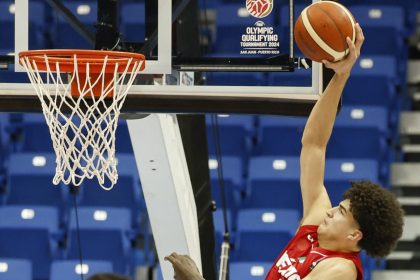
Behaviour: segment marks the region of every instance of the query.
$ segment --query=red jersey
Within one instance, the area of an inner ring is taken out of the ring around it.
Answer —
[[[363,271],[359,256],[359,253],[346,253],[327,250],[319,247],[317,231],[318,226],[310,225],[305,225],[300,227],[298,231],[279,256],[268,273],[265,279],[268,280],[297,280],[302,279],[308,275],[319,262],[328,258],[337,257],[344,258],[353,261],[358,272],[357,280],[363,280]]]

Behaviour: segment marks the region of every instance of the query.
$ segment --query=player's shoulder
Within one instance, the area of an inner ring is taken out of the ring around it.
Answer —
[[[355,264],[350,260],[337,257],[329,258],[322,261],[318,263],[309,275],[311,276],[307,279],[324,279],[329,280],[327,279],[353,280],[357,279],[357,270]]]

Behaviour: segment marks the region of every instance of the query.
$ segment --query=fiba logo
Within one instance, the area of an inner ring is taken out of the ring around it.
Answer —
[[[263,18],[267,16],[272,12],[273,8],[273,0],[247,0],[246,2],[246,6],[248,13],[257,18]]]

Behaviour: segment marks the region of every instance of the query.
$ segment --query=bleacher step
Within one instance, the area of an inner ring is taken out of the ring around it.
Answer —
[[[399,195],[408,196],[420,196],[420,163],[408,162],[403,162],[401,163],[393,163],[391,167],[391,185],[395,191],[395,189],[403,190],[404,192],[400,192]]]
[[[420,144],[420,112],[404,111],[406,112],[401,112],[400,117],[399,130],[400,134],[405,142],[411,144],[416,144],[414,143]]]
[[[405,144],[401,147],[404,157],[404,161],[409,162],[420,162],[420,144]]]
[[[420,215],[420,197],[398,197],[398,201],[399,201],[406,215]]]
[[[420,279],[420,270],[411,270],[407,271],[397,270],[391,271],[393,270],[389,270],[387,271],[374,271],[372,276],[372,280],[393,280],[397,279],[402,280],[416,280]]]

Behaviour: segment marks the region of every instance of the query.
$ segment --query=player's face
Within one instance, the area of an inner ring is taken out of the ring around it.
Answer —
[[[332,208],[327,211],[324,220],[319,227],[318,234],[322,234],[329,238],[335,239],[337,240],[344,239],[355,230],[359,228],[358,224],[354,219],[352,214],[350,210],[350,201],[347,199],[341,202],[340,202],[338,206]]]

